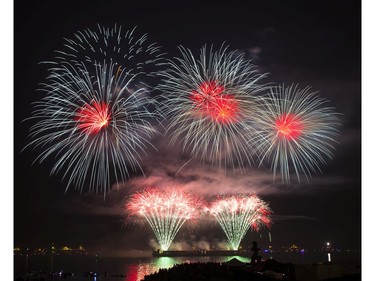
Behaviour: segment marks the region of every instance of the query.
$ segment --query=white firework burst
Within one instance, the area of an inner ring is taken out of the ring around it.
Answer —
[[[182,57],[169,62],[169,68],[161,74],[162,82],[159,87],[163,93],[163,112],[169,120],[167,131],[171,136],[170,144],[180,143],[183,151],[189,153],[191,157],[228,167],[242,167],[247,164],[252,165],[252,150],[247,147],[248,140],[253,134],[253,125],[254,121],[260,113],[256,102],[257,94],[265,88],[258,82],[265,76],[258,73],[253,64],[236,51],[229,52],[227,47],[222,46],[218,51],[214,51],[212,46],[209,50],[205,45],[201,50],[199,58],[195,58],[190,50],[180,47]]]
[[[142,171],[140,162],[142,154],[146,153],[147,147],[152,146],[150,140],[156,132],[149,119],[156,116],[147,108],[152,102],[143,88],[133,89],[129,87],[132,77],[112,63],[104,63],[100,66],[96,66],[95,76],[83,68],[85,64],[81,64],[81,69],[62,67],[57,75],[55,71],[48,77],[44,87],[46,94],[43,99],[35,103],[33,114],[30,119],[37,121],[31,128],[30,136],[33,140],[27,145],[36,148],[39,154],[35,161],[44,162],[48,157],[55,160],[51,173],[62,172],[64,178],[68,178],[67,188],[72,185],[81,190],[86,183],[90,190],[101,191],[105,193],[109,190],[112,180],[126,180],[129,176],[129,171]]]
[[[150,98],[153,89],[157,84],[156,74],[163,63],[163,54],[155,43],[147,44],[147,35],[135,36],[135,28],[123,32],[122,26],[103,27],[98,24],[96,29],[87,29],[76,32],[72,38],[66,39],[63,45],[53,60],[42,62],[49,67],[47,77],[41,88],[45,96],[36,103],[30,120],[37,122],[31,127],[30,135],[32,139],[28,146],[37,148],[40,153],[35,160],[41,162],[49,158],[55,161],[51,174],[62,172],[64,178],[68,178],[67,188],[72,185],[82,190],[85,184],[92,190],[107,192],[113,179],[117,181],[126,180],[130,175],[130,171],[141,171],[141,155],[145,153],[152,136],[157,133],[149,118],[158,119],[156,102]]]
[[[327,102],[327,100],[318,96],[316,92],[311,92],[310,86],[299,90],[298,85],[287,87],[281,86],[276,87],[272,87],[267,97],[263,99],[262,106],[263,110],[258,120],[257,137],[252,140],[252,147],[255,143],[256,150],[260,157],[260,164],[266,162],[270,162],[273,173],[275,176],[279,171],[283,182],[290,183],[290,174],[293,170],[300,182],[300,174],[304,174],[307,180],[311,177],[311,174],[320,171],[320,164],[326,164],[326,158],[331,159],[333,156],[334,145],[339,137],[339,114],[335,112],[333,108],[324,106]]]

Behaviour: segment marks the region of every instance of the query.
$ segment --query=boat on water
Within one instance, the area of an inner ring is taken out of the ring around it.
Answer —
[[[245,250],[206,250],[202,249],[200,250],[178,251],[162,251],[158,249],[154,250],[153,249],[152,256],[155,257],[185,257],[198,256],[239,256],[248,257],[251,255]]]

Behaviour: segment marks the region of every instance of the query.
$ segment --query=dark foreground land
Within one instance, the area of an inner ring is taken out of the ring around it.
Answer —
[[[294,264],[283,264],[273,260],[262,261],[257,264],[251,264],[243,263],[235,259],[225,263],[189,263],[179,264],[169,269],[162,269],[158,272],[147,276],[142,280],[147,281],[235,281],[257,281],[280,280],[310,281],[320,280],[333,281],[361,281],[360,269],[349,271],[343,271],[337,266],[333,264],[320,264],[300,265],[296,267]]]
[[[22,277],[16,277],[14,281],[54,281],[58,280],[95,281],[140,281],[141,277],[145,281],[231,281],[256,281],[279,280],[310,281],[361,281],[361,265],[360,261],[351,261],[339,263],[307,263],[303,264],[285,263],[280,263],[273,259],[261,260],[254,263],[244,263],[236,258],[234,258],[226,262],[209,262],[179,263],[168,269],[161,269],[157,272],[149,275],[129,274],[129,272],[122,274],[112,274],[108,272],[103,273],[95,272],[85,272],[81,274],[68,273],[63,271],[53,273],[43,272],[37,272],[33,274],[28,274]]]

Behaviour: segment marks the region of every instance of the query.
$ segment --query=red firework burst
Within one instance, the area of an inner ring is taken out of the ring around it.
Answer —
[[[277,130],[277,135],[280,137],[284,137],[288,139],[297,139],[302,133],[303,127],[302,122],[295,114],[287,113],[288,114],[283,114],[279,116],[275,123]]]
[[[107,127],[111,118],[111,116],[108,103],[102,102],[98,102],[94,101],[90,104],[86,104],[77,111],[76,116],[77,126],[87,134],[96,134],[103,128]]]
[[[219,123],[234,123],[237,119],[238,107],[238,103],[233,95],[223,93],[225,92],[225,88],[218,83],[214,81],[207,82],[203,82],[199,87],[198,91],[192,91],[190,98],[194,102],[195,106],[201,114],[208,116],[213,120]]]

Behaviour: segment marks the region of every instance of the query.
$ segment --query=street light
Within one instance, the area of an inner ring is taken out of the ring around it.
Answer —
[[[330,242],[326,242],[326,247],[328,259],[329,264],[331,261],[331,246]]]

